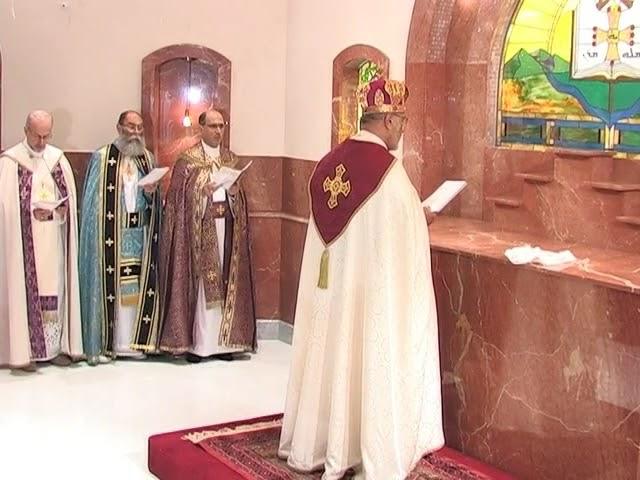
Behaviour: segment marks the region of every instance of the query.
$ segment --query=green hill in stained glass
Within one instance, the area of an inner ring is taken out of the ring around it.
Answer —
[[[528,77],[545,74],[545,71],[551,71],[555,73],[570,72],[570,63],[557,55],[552,55],[544,50],[539,50],[531,54],[522,49],[504,65],[503,79],[511,79],[520,80]]]
[[[504,79],[514,79],[516,80],[538,75],[544,74],[544,70],[538,61],[530,54],[523,49],[521,49],[514,57],[505,64],[503,76]]]
[[[511,112],[524,113],[586,115],[595,116],[608,123],[612,123],[638,114],[640,109],[640,81],[619,81],[611,83],[603,80],[571,78],[569,62],[560,57],[541,50],[529,53],[522,49],[504,65],[503,80],[503,110]]]
[[[570,63],[557,55],[553,55],[554,66],[553,71],[556,73],[569,72],[570,70]]]

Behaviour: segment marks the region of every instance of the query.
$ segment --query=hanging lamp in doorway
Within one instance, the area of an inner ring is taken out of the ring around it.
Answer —
[[[186,106],[184,115],[182,123],[185,128],[188,128],[192,126],[190,115],[190,106],[191,84],[191,63],[192,59],[188,56],[186,57],[188,68],[188,85],[186,99]]]

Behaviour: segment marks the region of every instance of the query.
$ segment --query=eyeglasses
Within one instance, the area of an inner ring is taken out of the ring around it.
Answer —
[[[129,131],[134,132],[143,132],[144,130],[144,126],[141,124],[137,125],[129,124],[123,124],[122,127]]]

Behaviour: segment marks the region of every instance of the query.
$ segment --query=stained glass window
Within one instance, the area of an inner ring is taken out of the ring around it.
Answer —
[[[369,61],[365,61],[359,66],[358,71],[358,87],[365,85],[375,78],[379,72],[379,67],[373,62]],[[357,126],[357,131],[359,131],[359,127],[360,119],[362,115],[362,109],[358,103]]]
[[[510,26],[504,48],[501,84],[498,139],[500,144],[526,144],[640,153],[640,46],[635,43],[636,31],[640,32],[640,0],[522,0]]]
[[[359,87],[367,83],[380,74],[381,70],[376,63],[369,60],[358,60],[349,63],[346,67],[346,72],[342,81],[341,90],[341,100],[339,105],[339,109],[337,137],[337,144],[352,136],[360,130],[359,124],[362,112],[356,97],[356,92]]]

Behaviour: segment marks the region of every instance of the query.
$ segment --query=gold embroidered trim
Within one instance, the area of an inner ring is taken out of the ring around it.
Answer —
[[[216,430],[208,430],[197,432],[192,432],[181,437],[182,440],[186,440],[196,444],[208,439],[241,433],[250,432],[280,427],[282,426],[282,418],[276,420],[240,425],[233,427],[226,427]]]
[[[206,309],[211,309],[215,307],[221,307],[222,309],[223,304],[222,300],[217,300],[219,301],[207,302],[206,305]]]
[[[160,351],[165,352],[167,352],[174,355],[180,355],[186,353],[191,347],[191,345],[188,345],[180,347],[171,347],[164,345],[161,344],[159,347]]]
[[[58,320],[58,312],[56,311],[42,311],[42,320],[43,324],[47,324],[56,323]]]
[[[335,167],[335,175],[332,180],[329,175],[324,179],[323,186],[323,192],[330,192],[330,196],[327,202],[329,209],[334,209],[339,205],[338,198],[341,193],[346,198],[350,195],[351,189],[351,184],[349,180],[343,182],[343,175],[348,172],[342,163]]]
[[[132,349],[145,351],[147,353],[156,353],[154,352],[160,353],[160,352],[156,347],[155,345],[147,345],[135,344],[131,344],[128,346]]]
[[[138,305],[139,295],[137,294],[130,295],[132,294],[128,295],[121,295],[120,302],[121,305],[126,306],[136,306]]]

